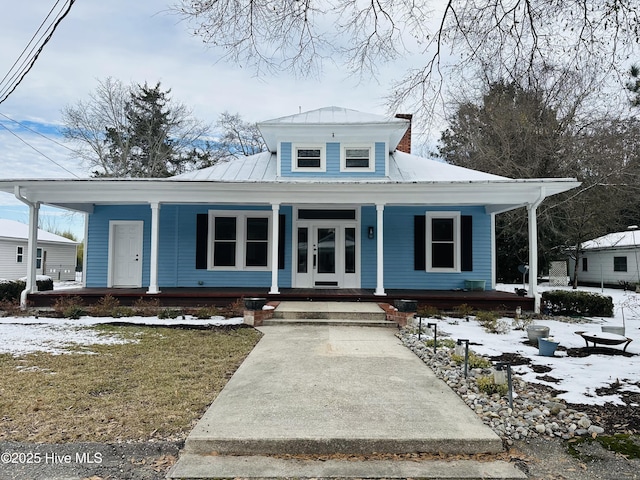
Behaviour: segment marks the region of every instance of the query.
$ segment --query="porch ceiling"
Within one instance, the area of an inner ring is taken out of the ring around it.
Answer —
[[[80,211],[92,211],[94,204],[172,203],[254,204],[258,205],[281,204],[300,204],[302,199],[307,204],[461,205],[485,205],[488,211],[504,211],[533,203],[543,198],[569,190],[581,184],[574,179],[530,179],[454,182],[402,182],[392,183],[379,181],[325,182],[296,181],[260,183],[250,182],[207,182],[152,179],[108,180],[89,179],[77,180],[12,180],[0,181],[0,191],[16,193],[31,202],[37,202]]]

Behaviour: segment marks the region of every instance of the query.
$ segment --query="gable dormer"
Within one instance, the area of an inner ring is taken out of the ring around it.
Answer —
[[[389,171],[389,153],[394,151],[410,126],[410,120],[406,118],[391,118],[338,107],[328,107],[266,121],[258,124],[268,149],[277,155],[277,169],[279,177],[311,177],[315,178],[366,177],[386,177]]]

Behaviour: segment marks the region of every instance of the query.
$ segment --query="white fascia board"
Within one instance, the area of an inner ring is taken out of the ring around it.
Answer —
[[[474,205],[496,206],[500,209],[509,209],[532,203],[539,199],[541,192],[548,196],[566,191],[579,185],[574,179],[555,179],[539,181],[502,180],[498,181],[394,183],[376,182],[336,182],[332,183],[304,181],[258,182],[210,182],[147,180],[61,180],[43,181],[31,180],[20,182],[21,192],[29,201],[61,206],[73,205],[75,209],[85,211],[80,205],[105,204],[192,203],[251,204],[267,205],[275,203],[288,204],[311,203],[328,204],[345,203],[364,204],[383,203],[389,205]],[[13,191],[14,182],[8,187],[7,182],[0,182],[0,190]]]

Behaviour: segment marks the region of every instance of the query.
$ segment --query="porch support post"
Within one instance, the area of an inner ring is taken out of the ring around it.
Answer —
[[[146,293],[149,294],[156,294],[160,293],[158,282],[158,265],[159,243],[159,220],[160,202],[151,202],[150,206],[151,208],[151,236],[150,259],[150,272],[149,287]]]
[[[529,287],[528,296],[534,298],[534,311],[539,314],[540,311],[541,298],[537,290],[538,258],[538,246],[537,223],[537,208],[545,197],[545,192],[544,188],[541,188],[539,199],[527,207],[528,217],[529,249]]]
[[[278,272],[279,260],[278,256],[279,250],[279,216],[280,204],[272,204],[272,233],[271,246],[272,250],[271,254],[272,270],[272,282],[269,294],[279,294],[278,281]]]
[[[29,206],[29,224],[28,247],[28,265],[26,287],[29,293],[37,292],[37,253],[38,233],[39,213],[40,203],[36,203]]]
[[[491,212],[491,289],[494,290],[496,285],[497,265],[496,238],[496,214]]]
[[[377,250],[376,261],[377,265],[376,288],[374,294],[378,296],[386,296],[384,288],[384,241],[383,237],[384,223],[383,215],[384,211],[384,204],[376,204],[377,222],[377,233],[376,237],[377,241]]]

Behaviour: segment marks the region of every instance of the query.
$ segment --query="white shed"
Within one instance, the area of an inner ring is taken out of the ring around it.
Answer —
[[[579,283],[588,284],[619,286],[627,284],[640,284],[640,271],[638,267],[640,260],[640,231],[628,230],[613,233],[582,243],[577,267],[578,279]],[[570,276],[574,277],[575,262],[570,260]]]
[[[47,275],[54,280],[75,280],[76,259],[78,243],[64,237],[39,229],[38,234],[36,271],[38,275]],[[12,220],[0,219],[0,279],[15,280],[26,276],[28,265],[28,225]]]

